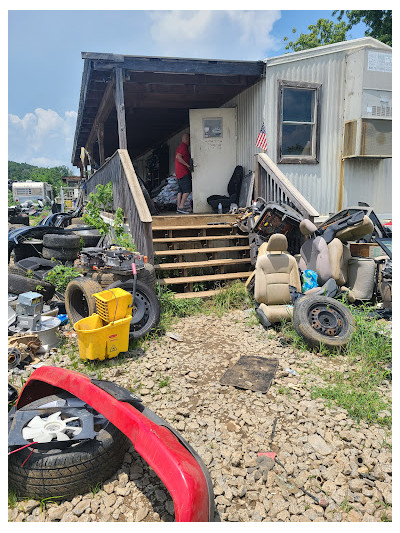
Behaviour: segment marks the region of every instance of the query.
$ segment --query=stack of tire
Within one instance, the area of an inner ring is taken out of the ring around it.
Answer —
[[[73,261],[77,258],[80,252],[81,241],[79,236],[71,234],[66,235],[62,234],[47,234],[43,236],[43,243],[42,256],[46,259],[51,259],[53,258],[62,262]]]

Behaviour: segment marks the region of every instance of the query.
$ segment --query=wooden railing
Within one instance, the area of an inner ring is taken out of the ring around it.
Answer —
[[[261,153],[256,155],[255,184],[255,193],[256,197],[262,197],[268,202],[272,202],[286,204],[299,211],[304,217],[313,221],[319,214],[286,177],[268,155]]]
[[[118,149],[109,160],[96,171],[86,182],[86,190],[87,194],[94,191],[98,184],[106,185],[110,180],[113,184],[113,206],[114,212],[120,206],[123,210],[137,251],[147,256],[149,262],[153,263],[154,259],[152,236],[152,218],[142,191],[129,155],[127,150]]]

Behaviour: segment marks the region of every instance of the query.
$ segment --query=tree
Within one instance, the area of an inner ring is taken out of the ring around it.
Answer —
[[[309,34],[300,34],[296,41],[289,41],[285,48],[287,50],[298,51],[313,48],[324,45],[344,41],[346,40],[347,25],[343,20],[336,23],[328,19],[319,19],[316,24],[308,26]],[[291,32],[295,34],[297,31],[294,27]],[[288,41],[288,37],[284,37],[284,41]]]
[[[373,37],[388,45],[392,46],[392,10],[386,10],[381,11],[375,10],[366,10],[362,11],[348,10],[337,10],[332,12],[332,17],[338,13],[338,23],[328,19],[319,19],[316,24],[308,26],[310,33],[306,34],[301,33],[297,40],[289,41],[289,37],[284,37],[284,41],[289,43],[285,46],[286,50],[297,51],[313,48],[329,44],[345,41],[347,32],[362,21],[367,27],[364,35]],[[297,31],[294,27],[291,32],[296,35]],[[342,19],[346,15],[347,21]]]
[[[392,47],[392,10],[339,10],[338,19],[340,22],[345,14],[348,20],[347,29],[350,29],[358,23],[363,22],[368,28],[365,32],[365,36],[370,36]],[[338,11],[335,11],[331,14],[334,16]]]

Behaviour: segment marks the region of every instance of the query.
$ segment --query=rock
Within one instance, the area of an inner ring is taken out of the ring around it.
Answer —
[[[144,520],[148,514],[148,510],[146,508],[142,507],[137,512],[135,518],[135,522],[140,522]]]
[[[72,511],[75,515],[79,517],[80,516],[88,509],[90,508],[90,500],[82,500],[74,507]]]
[[[347,517],[348,521],[353,522],[359,522],[362,520],[362,516],[360,513],[353,509],[351,509],[348,514]]]
[[[20,509],[25,513],[29,514],[30,513],[36,508],[39,506],[39,502],[35,500],[29,499],[31,500],[25,501],[19,504],[19,509]]]
[[[351,491],[352,490],[354,492],[361,492],[365,484],[364,484],[363,480],[359,479],[355,478],[357,479],[351,479],[348,484]]]
[[[117,497],[116,494],[112,493],[110,494],[109,494],[103,498],[103,502],[106,507],[112,507],[116,501]]]
[[[316,453],[324,456],[327,455],[331,454],[333,450],[332,446],[324,441],[324,439],[319,435],[315,434],[308,437],[308,442],[316,452]]]
[[[57,521],[61,520],[62,517],[65,512],[65,508],[62,506],[56,506],[48,509],[47,513],[50,520],[51,521]]]
[[[165,503],[165,507],[168,513],[173,516],[174,514],[174,504],[172,500],[167,500]]]

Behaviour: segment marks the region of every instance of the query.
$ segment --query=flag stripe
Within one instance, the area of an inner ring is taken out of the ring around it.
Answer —
[[[256,146],[264,150],[268,149],[267,148],[267,142],[265,128],[264,123],[263,123],[259,134],[258,135],[256,142]]]

